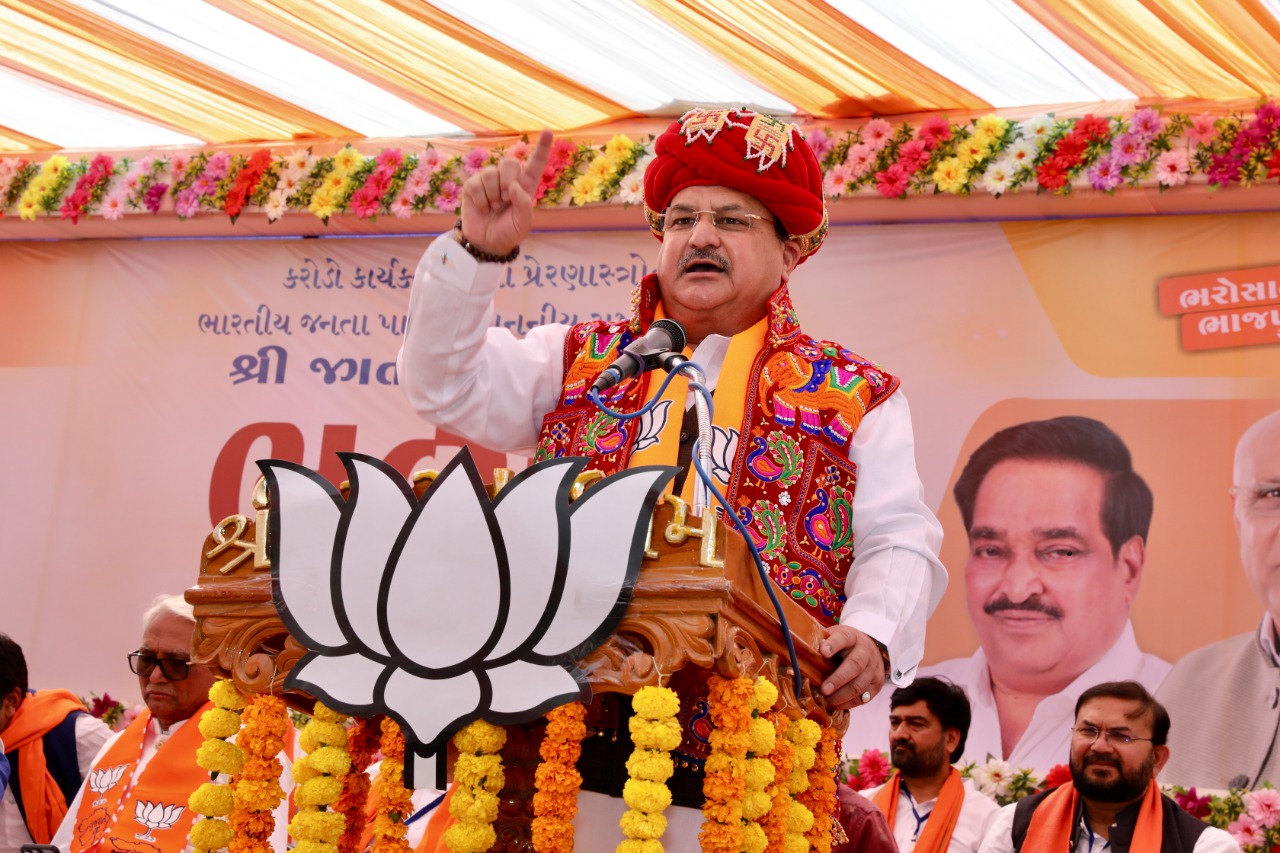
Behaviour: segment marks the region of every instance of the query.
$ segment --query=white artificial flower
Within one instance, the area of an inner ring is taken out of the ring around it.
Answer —
[[[287,194],[279,189],[271,191],[263,208],[269,222],[274,222],[283,216],[286,211]]]
[[[994,798],[1004,796],[1007,792],[1014,773],[1010,764],[1003,760],[993,758],[974,768],[972,776],[976,788],[982,793]]]
[[[1009,158],[1002,156],[988,165],[979,183],[982,188],[993,195],[998,196],[1007,191],[1016,171],[1017,167]]]
[[[1048,134],[1052,129],[1055,123],[1054,117],[1047,114],[1040,114],[1020,124],[1021,136],[1025,139],[1037,140]]]
[[[644,181],[642,171],[633,171],[623,178],[619,186],[618,196],[619,200],[626,204],[640,204],[643,200]]]

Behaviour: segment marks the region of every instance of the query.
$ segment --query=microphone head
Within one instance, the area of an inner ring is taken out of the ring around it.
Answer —
[[[671,341],[669,349],[677,353],[682,351],[685,347],[687,343],[687,337],[684,327],[677,321],[665,318],[656,321],[650,326],[650,330],[661,329],[669,334]]]

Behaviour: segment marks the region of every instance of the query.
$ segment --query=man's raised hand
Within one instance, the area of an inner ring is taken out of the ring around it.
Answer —
[[[466,180],[461,191],[463,237],[478,249],[499,256],[508,254],[521,243],[531,230],[535,193],[548,162],[552,139],[551,131],[543,129],[533,150],[524,162],[505,157],[496,165],[487,166]]]

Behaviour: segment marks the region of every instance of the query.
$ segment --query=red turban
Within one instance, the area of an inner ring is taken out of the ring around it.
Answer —
[[[655,156],[644,174],[644,196],[646,217],[655,236],[662,237],[661,214],[680,191],[688,187],[707,185],[723,186],[751,195],[765,205],[787,230],[789,238],[800,244],[802,260],[817,250],[826,236],[828,220],[823,193],[823,178],[818,160],[796,125],[743,109],[694,109],[685,114],[656,139]]]

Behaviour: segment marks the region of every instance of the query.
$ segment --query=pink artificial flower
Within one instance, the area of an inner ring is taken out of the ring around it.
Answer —
[[[1160,154],[1155,163],[1155,169],[1159,183],[1164,186],[1179,186],[1188,182],[1190,167],[1188,152],[1185,148],[1176,148]]]
[[[834,149],[834,143],[830,135],[824,130],[819,127],[810,131],[808,135],[808,141],[816,156],[820,160]]]
[[[1261,829],[1253,818],[1247,814],[1242,814],[1238,819],[1228,824],[1227,831],[1242,848],[1250,846],[1257,846],[1263,843],[1265,836]]]
[[[1136,131],[1120,134],[1115,138],[1112,145],[1112,154],[1116,163],[1121,166],[1134,165],[1144,160],[1147,154],[1146,140]]]
[[[151,172],[155,164],[155,157],[151,155],[147,155],[138,160],[135,167],[138,172],[145,174]]]
[[[1280,109],[1274,101],[1268,101],[1257,108],[1255,115],[1255,122],[1268,134],[1276,128],[1277,124],[1280,124]]]
[[[189,217],[195,213],[199,205],[199,198],[194,189],[189,187],[179,193],[175,203],[175,210],[179,216],[185,218]]]
[[[420,167],[406,180],[402,193],[409,198],[414,198],[427,195],[430,190],[430,178],[428,173],[424,173]]]
[[[824,181],[824,192],[829,197],[838,197],[849,190],[849,184],[855,179],[851,167],[843,163],[835,166],[829,171]]]
[[[928,148],[932,149],[939,143],[950,139],[951,135],[950,124],[945,118],[934,116],[924,122],[919,130],[918,135]]]
[[[1101,191],[1110,191],[1119,186],[1123,179],[1121,167],[1113,156],[1102,156],[1090,167],[1087,174],[1094,189]]]
[[[208,197],[214,195],[217,190],[217,182],[206,173],[199,177],[190,187],[198,196]]]
[[[400,150],[394,148],[382,151],[376,158],[376,163],[379,170],[386,170],[392,173],[396,171],[400,167],[403,162],[403,156]]]
[[[1184,793],[1175,794],[1175,802],[1194,817],[1203,820],[1211,814],[1211,806],[1212,798],[1207,795],[1202,797],[1197,794],[1196,788],[1192,787]]]
[[[1262,829],[1271,829],[1280,824],[1280,792],[1274,789],[1260,788],[1243,795],[1243,801],[1249,816],[1253,818]]]
[[[444,161],[438,150],[432,147],[427,147],[419,158],[419,167],[415,172],[425,169],[426,174],[431,174],[438,170]]]
[[[228,174],[231,160],[230,154],[224,151],[220,151],[210,157],[205,165],[204,175],[214,181],[220,180]]]
[[[101,205],[101,214],[105,219],[113,221],[121,219],[125,211],[125,201],[123,195],[119,192],[108,195],[104,198]]]
[[[868,787],[882,784],[888,778],[890,767],[888,760],[880,750],[869,749],[860,756],[858,764],[859,775],[866,783]]]
[[[362,187],[353,194],[350,201],[350,208],[360,219],[369,219],[375,217],[379,210],[380,204],[379,194],[370,188]]]
[[[99,178],[110,173],[114,165],[112,158],[105,154],[98,154],[92,159],[89,169],[89,173]]]
[[[181,155],[175,155],[170,162],[171,175],[180,176],[186,171],[190,161],[189,157]]]
[[[391,213],[398,218],[406,219],[411,217],[414,214],[412,200],[402,195],[390,205]]]
[[[896,198],[902,196],[907,190],[910,174],[901,163],[895,163],[875,175],[876,189],[881,195],[887,198]]]
[[[1140,135],[1144,140],[1148,140],[1161,132],[1164,128],[1164,123],[1159,113],[1154,108],[1146,107],[1136,112],[1132,117],[1131,124],[1134,132]]]
[[[436,208],[442,212],[449,213],[455,211],[460,203],[460,188],[458,184],[451,180],[446,180],[441,186],[439,194],[435,202]]]
[[[1214,118],[1207,113],[1204,113],[1191,120],[1191,124],[1186,133],[1188,139],[1193,145],[1209,141],[1216,135],[1217,131]]]
[[[529,154],[530,150],[528,143],[523,140],[518,141],[507,147],[503,156],[522,162],[526,160]]]
[[[136,704],[131,707],[125,709],[113,727],[113,731],[121,731],[128,727],[145,709],[142,705]]]
[[[867,123],[862,130],[862,140],[871,147],[871,151],[878,152],[886,146],[892,137],[892,126],[885,120],[877,118]]]
[[[462,161],[463,169],[468,175],[477,173],[483,168],[488,158],[488,152],[478,147],[473,147],[463,156]]]
[[[143,176],[139,171],[130,171],[125,177],[123,183],[125,188],[131,192],[136,190]]]
[[[927,163],[930,157],[930,152],[924,141],[919,138],[905,143],[898,149],[898,160],[909,172],[914,173]]]
[[[548,162],[548,168],[553,170],[558,174],[570,163],[576,150],[575,144],[568,140],[561,139],[553,142]]]
[[[153,213],[158,212],[165,195],[169,188],[169,185],[164,183],[156,183],[149,187],[146,192],[144,198],[144,204],[147,210]]]
[[[875,163],[875,152],[865,143],[859,143],[850,148],[845,162],[850,167],[855,178],[861,177],[873,168]]]

